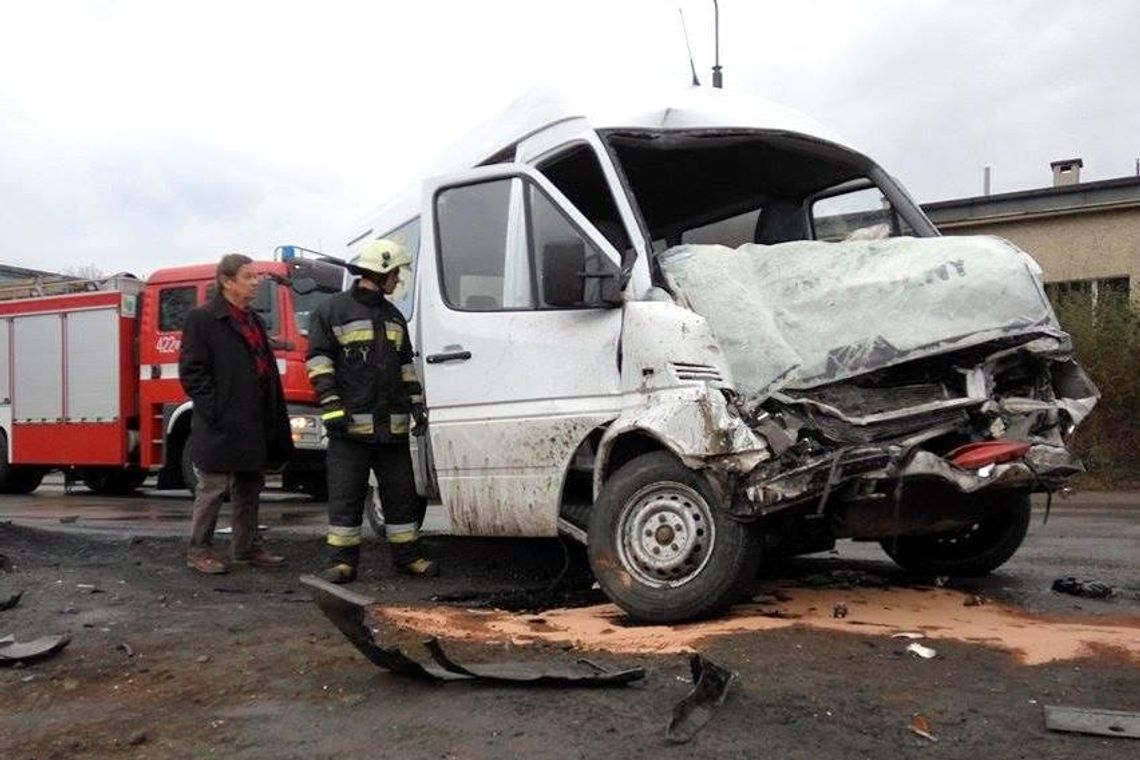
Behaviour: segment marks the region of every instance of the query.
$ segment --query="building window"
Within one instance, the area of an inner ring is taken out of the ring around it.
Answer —
[[[1054,304],[1085,303],[1094,311],[1126,305],[1129,301],[1130,289],[1130,278],[1126,276],[1051,282],[1045,284],[1046,294]]]

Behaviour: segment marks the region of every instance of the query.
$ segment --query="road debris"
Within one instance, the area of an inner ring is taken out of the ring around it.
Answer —
[[[78,515],[67,515],[59,518],[59,522],[62,524],[67,524],[74,523],[78,521],[79,517]]]
[[[122,642],[117,645],[116,649],[124,652],[128,658],[134,657],[135,651],[128,642]]]
[[[46,636],[27,642],[17,642],[11,635],[0,639],[0,665],[30,662],[57,654],[70,643],[70,636],[64,635]]]
[[[699,654],[694,654],[690,659],[690,666],[694,688],[675,706],[672,719],[667,729],[667,739],[672,743],[678,744],[690,741],[696,733],[710,721],[719,707],[725,702],[730,687],[737,678],[737,674],[718,665]]]
[[[14,608],[19,602],[23,594],[23,590],[10,595],[5,599],[0,600],[0,611],[5,611]]]
[[[1089,580],[1081,580],[1074,577],[1068,577],[1054,580],[1052,590],[1058,592],[1087,598],[1104,599],[1113,595],[1114,591],[1111,586],[1102,582]]]
[[[84,591],[93,594],[104,593],[104,590],[93,584],[83,583],[78,583],[76,586],[77,590]]]
[[[1078,733],[1123,738],[1140,738],[1140,713],[1091,708],[1045,705],[1043,709],[1046,728],[1052,731]]]
[[[968,607],[982,606],[982,605],[986,604],[986,599],[979,595],[968,595],[963,601],[963,606]]]
[[[923,659],[931,659],[937,656],[936,650],[932,648],[924,646],[915,642],[913,642],[906,647],[906,651]]]
[[[924,715],[920,713],[914,715],[909,725],[909,731],[932,742],[936,742],[939,740],[931,733],[931,724],[928,718]]]
[[[925,638],[924,634],[919,632],[907,631],[902,631],[891,634],[891,639],[903,639],[916,640]]]
[[[832,613],[832,617],[839,619],[846,618],[848,614],[848,606],[844,603],[837,603],[833,606]]]
[[[312,576],[302,576],[301,582],[312,590],[319,608],[362,654],[375,664],[400,675],[431,682],[470,680],[501,684],[548,686],[581,686],[586,687],[623,685],[644,678],[645,672],[640,668],[611,671],[600,670],[596,663],[577,663],[573,666],[538,666],[520,662],[499,662],[462,665],[451,659],[444,651],[439,641],[433,637],[424,644],[438,666],[422,664],[411,658],[398,648],[380,646],[373,632],[365,624],[366,608],[376,603],[373,599],[320,580]]]

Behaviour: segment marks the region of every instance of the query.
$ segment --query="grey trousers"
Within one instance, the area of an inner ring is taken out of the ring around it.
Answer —
[[[211,546],[219,514],[227,489],[230,495],[233,533],[232,552],[235,558],[246,558],[259,543],[257,527],[258,523],[259,497],[265,479],[261,472],[245,472],[223,473],[204,472],[195,468],[197,483],[192,518],[190,544],[191,550],[206,548]]]

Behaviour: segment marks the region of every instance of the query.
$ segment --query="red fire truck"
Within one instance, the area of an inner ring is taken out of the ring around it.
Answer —
[[[158,475],[158,488],[179,488],[191,485],[189,458],[184,455],[190,430],[191,404],[179,384],[178,367],[182,324],[189,310],[213,297],[215,290],[213,263],[158,270],[145,281],[121,274],[100,282],[63,278],[0,286],[0,493],[28,493],[37,488],[46,472],[58,469],[79,479],[98,494],[125,493],[140,486],[149,473]],[[297,452],[282,473],[284,488],[318,493],[323,490],[323,431],[304,367],[308,316],[319,302],[342,287],[345,269],[329,262],[292,255],[295,249],[283,248],[279,259],[254,263],[262,277],[254,307],[266,322],[284,387]]]

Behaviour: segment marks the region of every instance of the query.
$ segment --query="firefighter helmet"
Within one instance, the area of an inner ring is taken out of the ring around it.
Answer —
[[[370,242],[366,245],[360,255],[353,263],[353,267],[362,274],[372,273],[382,275],[400,267],[411,265],[411,260],[403,245],[390,239],[378,239]]]

